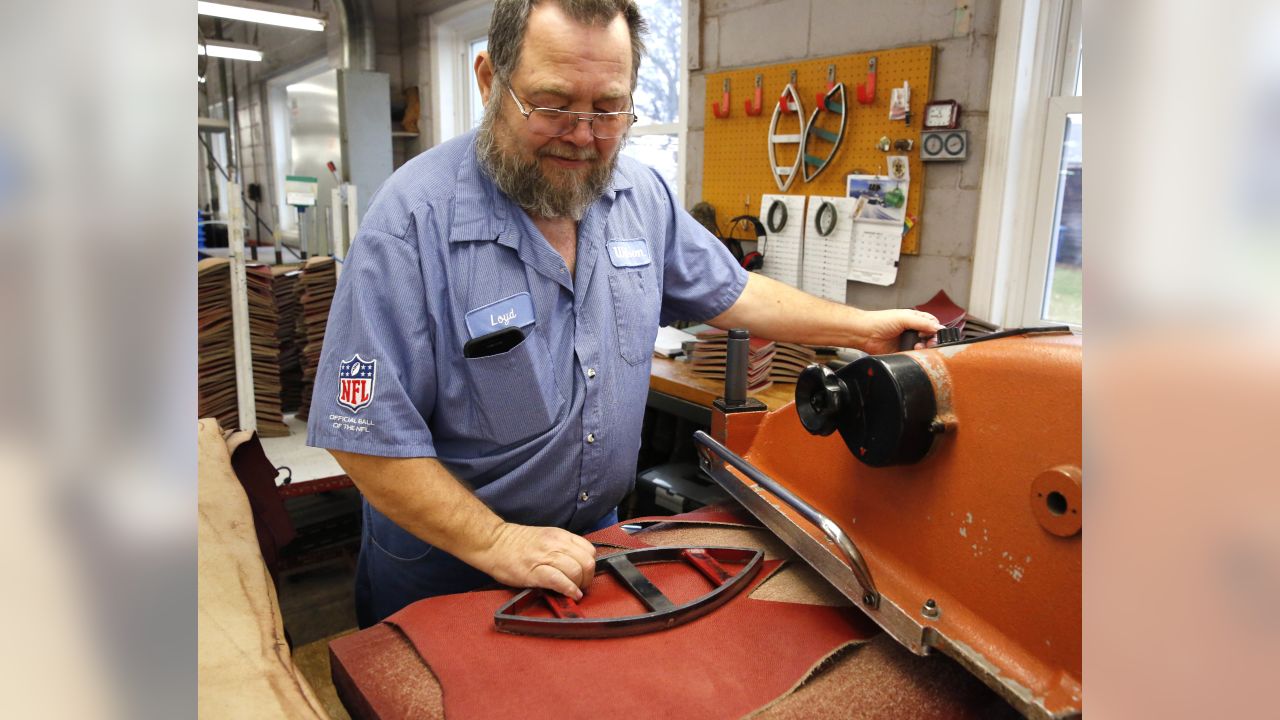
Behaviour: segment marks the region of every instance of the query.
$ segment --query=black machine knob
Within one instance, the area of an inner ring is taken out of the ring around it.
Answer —
[[[834,372],[825,366],[816,364],[807,367],[798,377],[796,388],[796,407],[802,424],[809,433],[825,437],[835,431],[841,416],[846,410],[860,411],[860,402],[852,403],[848,388],[839,380]]]
[[[938,331],[936,338],[939,345],[957,342],[961,340],[961,332],[959,328],[949,327],[945,327]]]
[[[796,408],[805,429],[813,435],[828,435],[836,429],[855,458],[868,465],[876,467],[914,463],[923,458],[933,442],[931,427],[937,413],[933,385],[924,369],[905,354],[864,357],[833,372],[822,366],[811,366],[800,375],[796,390]]]

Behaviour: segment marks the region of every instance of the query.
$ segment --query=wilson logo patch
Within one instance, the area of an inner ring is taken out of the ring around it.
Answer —
[[[376,372],[376,360],[365,361],[358,354],[347,360],[341,362],[339,370],[339,386],[337,403],[354,413],[367,406],[372,402],[375,388]]]

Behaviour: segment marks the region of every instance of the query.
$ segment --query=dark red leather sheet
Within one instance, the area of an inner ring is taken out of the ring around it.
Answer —
[[[753,583],[727,604],[708,615],[673,629],[631,637],[581,640],[556,639],[504,634],[494,629],[493,612],[514,594],[506,589],[431,598],[413,604],[385,621],[403,633],[442,684],[445,716],[451,719],[510,717],[595,718],[609,716],[704,718],[739,717],[771,702],[799,684],[821,660],[848,644],[864,641],[878,632],[873,623],[854,609],[750,599],[749,594],[780,565],[770,560]],[[658,564],[639,567],[673,602],[682,603],[708,591],[710,582],[686,566]],[[642,613],[645,609],[608,575],[598,575],[582,604],[589,616]]]
[[[492,613],[512,591],[490,591],[421,601],[393,618],[398,625],[384,623],[335,640],[330,646],[334,684],[346,708],[356,720],[449,717],[593,718],[621,716],[737,718],[764,707],[758,717],[780,720],[845,717],[907,717],[942,720],[1017,716],[1012,710],[954,662],[942,656],[916,657],[873,628],[857,610],[749,599],[750,588],[713,614],[679,628],[642,637],[576,641],[506,635],[493,630]],[[717,510],[661,519],[665,522],[706,522],[730,525],[753,525],[752,519]],[[589,538],[614,537],[627,547],[647,546],[614,525]],[[826,656],[835,656],[818,676],[793,693],[787,692],[807,677],[811,668]],[[872,636],[872,641],[852,652],[835,651]],[[612,579],[603,575],[596,579],[601,596]],[[753,585],[759,585],[775,566],[770,564]],[[678,596],[697,587],[693,584],[683,590],[664,588]],[[615,547],[600,547],[600,554],[617,552]]]

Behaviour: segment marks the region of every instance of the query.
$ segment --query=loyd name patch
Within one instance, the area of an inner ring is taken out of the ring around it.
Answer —
[[[616,267],[635,267],[648,265],[651,261],[648,243],[642,239],[608,241],[607,247],[611,263]]]
[[[339,374],[338,404],[354,413],[370,404],[374,394],[376,375],[376,360],[365,361],[358,354],[340,363]]]
[[[534,309],[529,292],[522,292],[472,310],[465,314],[465,318],[471,338],[474,338],[489,334],[507,327],[516,327],[523,328],[535,322]]]

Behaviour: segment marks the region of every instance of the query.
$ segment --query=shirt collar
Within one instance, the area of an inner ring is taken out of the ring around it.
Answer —
[[[480,166],[475,147],[476,129],[469,132],[468,147],[464,153],[456,177],[455,203],[450,233],[450,242],[494,240],[515,248],[518,241],[518,228],[511,213],[519,211],[516,207],[485,174]],[[612,203],[619,191],[631,189],[634,185],[623,170],[623,163],[618,162],[603,197]]]

